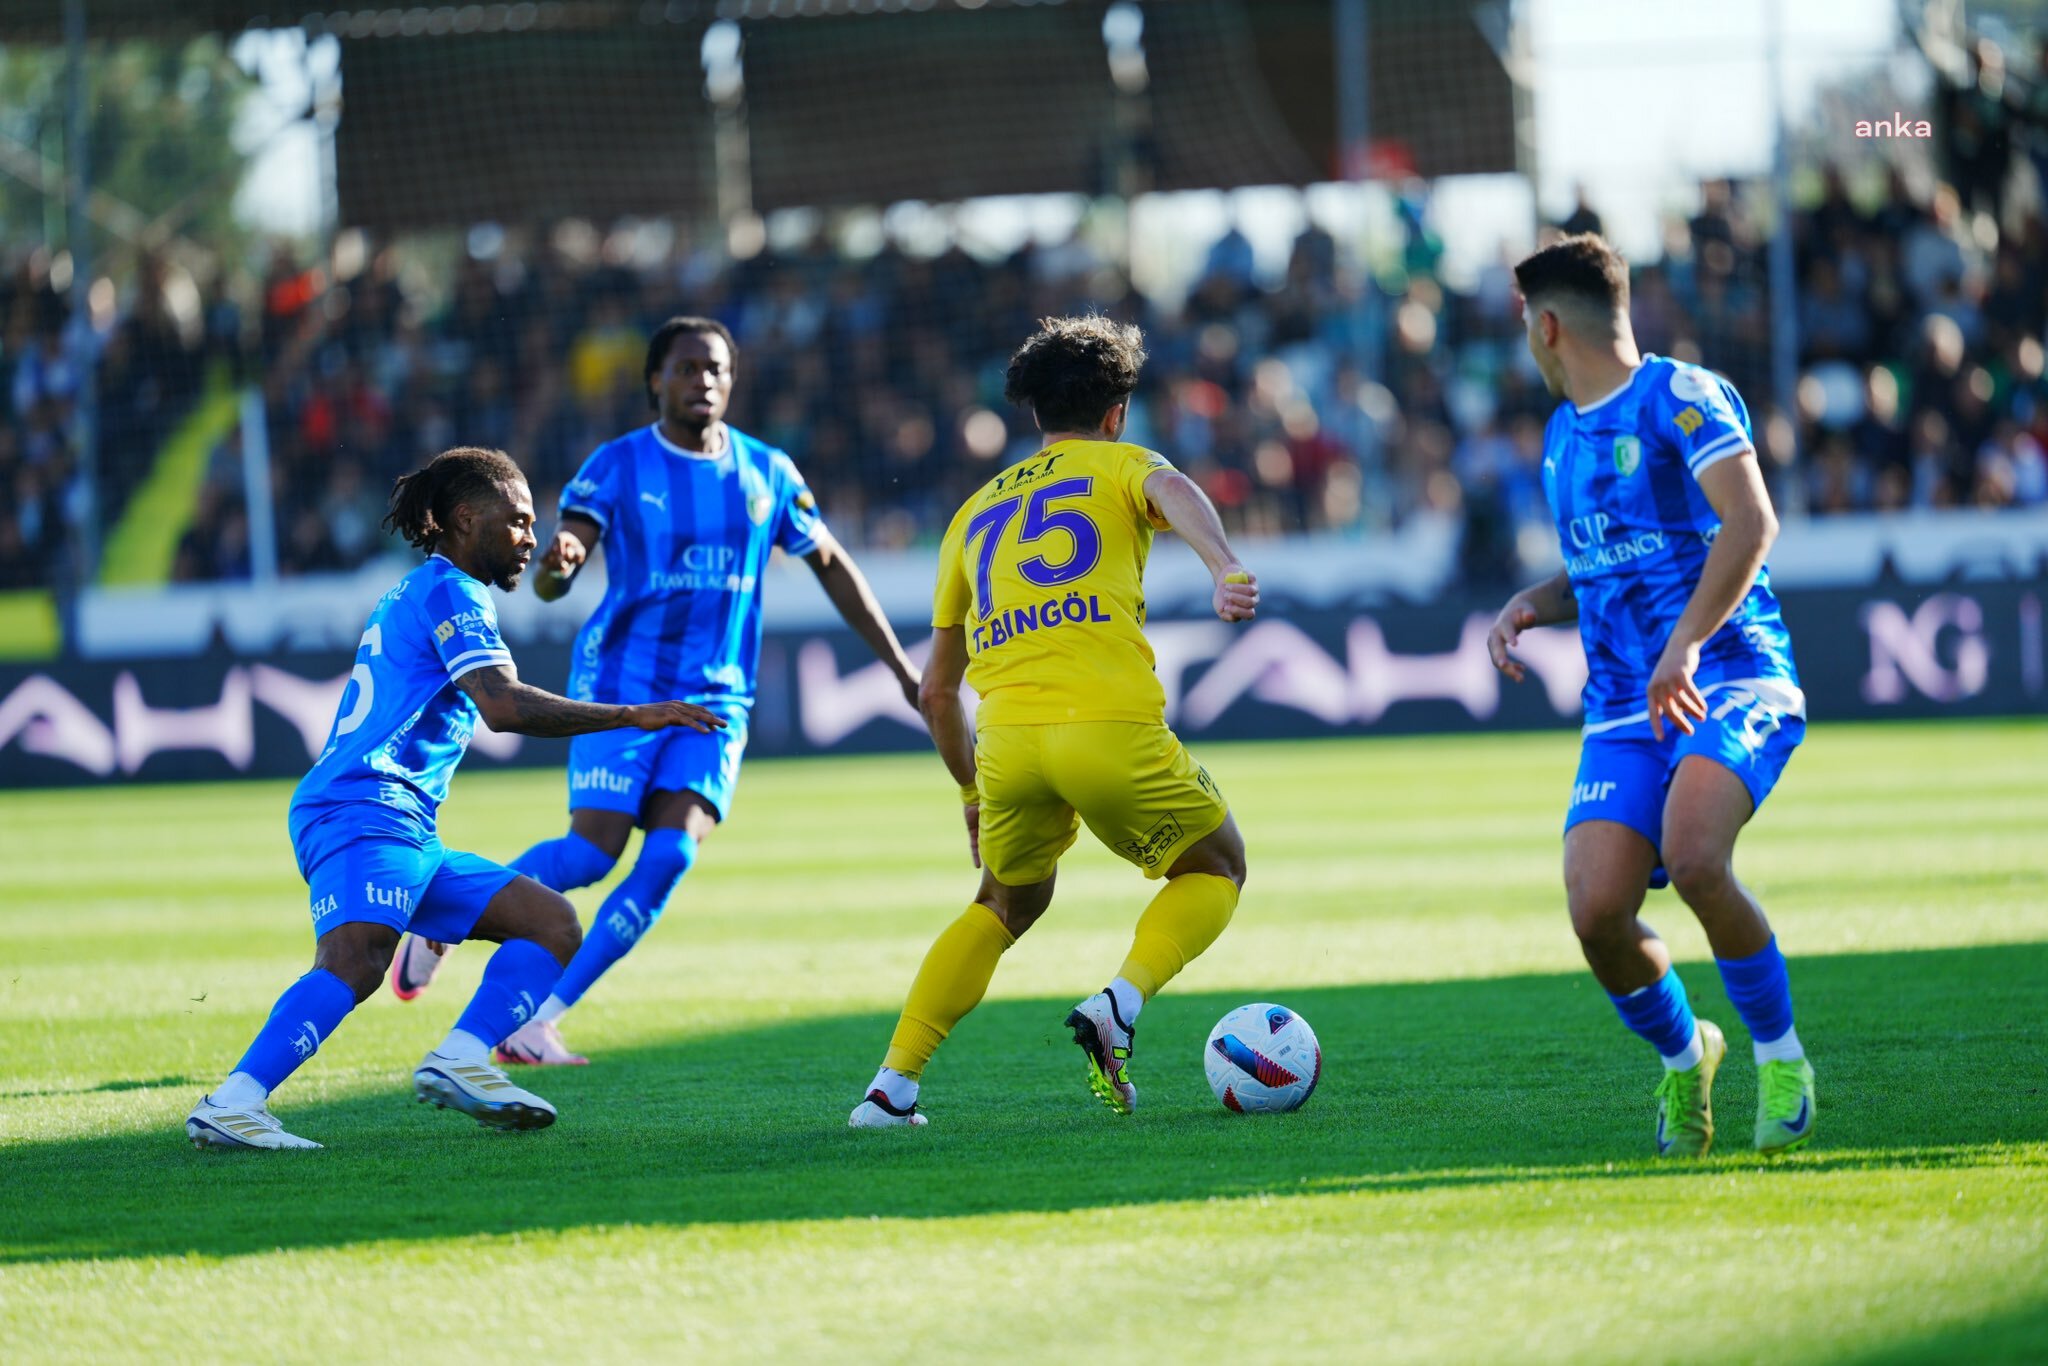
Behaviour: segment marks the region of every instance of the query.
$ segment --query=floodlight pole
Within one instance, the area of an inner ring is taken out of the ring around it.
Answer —
[[[98,496],[97,349],[91,314],[92,262],[88,205],[91,184],[89,151],[90,107],[86,61],[86,0],[65,0],[67,192],[67,243],[72,269],[70,288],[71,320],[64,344],[78,375],[74,420],[81,496],[75,539],[75,585],[81,590],[93,581],[98,570],[100,501]]]
[[[1335,80],[1338,103],[1338,148],[1344,178],[1359,186],[1362,224],[1367,211],[1366,192],[1371,182],[1369,37],[1365,0],[1338,0],[1333,9]],[[1359,242],[1360,296],[1354,327],[1354,348],[1363,384],[1380,383],[1383,370],[1383,334],[1377,284],[1372,267],[1370,245],[1362,229]],[[1377,427],[1369,421],[1363,428],[1368,449],[1358,452],[1362,465],[1377,465]]]
[[[1797,456],[1798,430],[1796,407],[1798,343],[1789,164],[1789,144],[1784,107],[1782,57],[1782,25],[1785,0],[1772,0],[1767,41],[1767,77],[1770,86],[1773,138],[1772,195],[1776,225],[1769,244],[1768,265],[1773,396],[1791,434],[1793,458]]]

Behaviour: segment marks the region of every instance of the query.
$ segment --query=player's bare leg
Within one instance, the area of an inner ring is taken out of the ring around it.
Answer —
[[[1159,890],[1137,924],[1131,949],[1116,977],[1102,990],[1073,1008],[1065,1022],[1088,1059],[1090,1089],[1113,1113],[1130,1114],[1137,1108],[1137,1089],[1128,1072],[1141,1007],[1190,962],[1211,945],[1230,921],[1246,876],[1245,847],[1233,817],[1226,813],[1222,825],[1184,850],[1167,871]]]
[[[1652,984],[1669,970],[1671,959],[1663,941],[1639,917],[1650,876],[1658,861],[1657,850],[1636,831],[1615,821],[1592,820],[1573,825],[1564,839],[1564,876],[1572,925],[1590,969],[1610,995],[1623,996]]]
[[[600,881],[608,874],[623,852],[636,826],[632,813],[578,807],[572,811],[569,835],[528,849],[510,866],[558,892]],[[435,944],[408,933],[401,941],[392,959],[389,976],[393,995],[402,1002],[417,999],[431,984],[454,946]],[[550,1040],[561,1057],[551,1056],[545,1061],[588,1061],[568,1054],[556,1035]],[[502,1061],[536,1061],[541,1059],[521,1057]]]
[[[1722,765],[1700,755],[1690,755],[1680,762],[1665,803],[1662,854],[1673,888],[1697,917],[1718,959],[1747,958],[1763,950],[1773,934],[1761,907],[1735,876],[1731,861],[1738,835],[1753,813],[1753,802],[1741,779]]]
[[[1659,853],[1639,832],[1617,822],[1592,819],[1571,827],[1565,841],[1565,878],[1572,921],[1586,959],[1626,1025],[1656,1048],[1667,1070],[1656,1090],[1656,1144],[1659,1155],[1704,1155],[1712,1145],[1711,1087],[1726,1046],[1719,1030],[1711,1021],[1696,1021],[1666,946],[1638,915]]]
[[[1708,937],[1730,999],[1752,1036],[1760,1083],[1755,1138],[1758,1150],[1780,1153],[1806,1144],[1814,1128],[1815,1077],[1792,1024],[1792,1007],[1785,963],[1761,906],[1736,877],[1732,865],[1733,846],[1755,808],[1747,787],[1733,771],[1702,755],[1689,755],[1680,763],[1665,804],[1663,854],[1675,889],[1696,915]]]
[[[915,1108],[922,1073],[941,1042],[982,999],[1002,953],[1043,916],[1052,898],[1057,871],[1040,882],[1018,886],[1005,885],[985,870],[974,901],[934,942],[914,979],[883,1064],[862,1103],[849,1115],[849,1127],[920,1125],[927,1121]]]

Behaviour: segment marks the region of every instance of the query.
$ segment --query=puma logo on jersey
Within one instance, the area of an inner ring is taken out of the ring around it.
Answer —
[[[657,495],[651,492],[642,491],[639,496],[641,501],[651,504],[664,513],[666,512],[667,494]]]

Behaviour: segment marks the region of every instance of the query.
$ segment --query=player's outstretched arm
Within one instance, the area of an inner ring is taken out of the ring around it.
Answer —
[[[1525,678],[1525,666],[1511,654],[1523,631],[1539,626],[1574,620],[1578,617],[1578,604],[1567,572],[1561,571],[1552,578],[1525,589],[1513,596],[1496,617],[1487,640],[1490,658],[1496,669],[1518,683]]]
[[[1665,719],[1686,735],[1693,732],[1692,720],[1706,717],[1705,700],[1693,681],[1702,645],[1719,630],[1748,596],[1779,527],[1754,451],[1744,451],[1739,455],[1714,461],[1697,475],[1698,485],[1722,523],[1703,565],[1700,578],[1661,655],[1646,690],[1652,731],[1661,740]]]
[[[839,614],[896,677],[906,699],[914,708],[920,706],[919,691],[920,673],[904,651],[865,578],[847,551],[830,535],[821,531],[816,537],[814,548],[804,557]]]
[[[981,867],[978,846],[979,802],[973,732],[959,694],[969,659],[964,626],[935,627],[931,651],[917,691],[917,703],[944,764],[960,789],[974,866]]]
[[[559,737],[633,727],[650,731],[685,725],[702,733],[724,728],[726,723],[713,712],[678,700],[636,705],[591,704],[574,701],[521,682],[510,665],[493,665],[465,672],[455,683],[472,698],[491,730],[545,737]]]
[[[587,517],[571,514],[562,518],[540,560],[540,567],[533,580],[535,593],[544,601],[556,601],[567,594],[578,572],[587,561],[591,548],[597,545],[602,534],[598,523]]]
[[[1214,506],[1196,483],[1175,469],[1159,469],[1147,477],[1142,488],[1154,511],[1196,551],[1210,571],[1215,584],[1213,604],[1218,616],[1225,621],[1251,620],[1256,614],[1259,596],[1256,578],[1235,556]]]

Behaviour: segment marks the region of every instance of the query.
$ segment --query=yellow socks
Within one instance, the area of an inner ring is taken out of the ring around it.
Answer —
[[[1016,941],[992,910],[977,903],[972,905],[936,939],[917,972],[883,1065],[914,1081],[955,1025],[982,1000],[1001,954]]]
[[[884,1061],[884,1067],[914,1081],[958,1022],[982,1000],[1000,957],[1016,941],[992,910],[974,903],[936,939],[915,976]],[[1166,881],[1138,920],[1132,946],[1119,974],[1148,999],[1212,944],[1231,921],[1240,890],[1230,879],[1210,874],[1188,874]]]
[[[1167,881],[1140,917],[1135,930],[1134,941],[1120,973],[1148,999],[1215,941],[1232,918],[1240,888],[1228,878],[1210,874],[1185,874]]]

